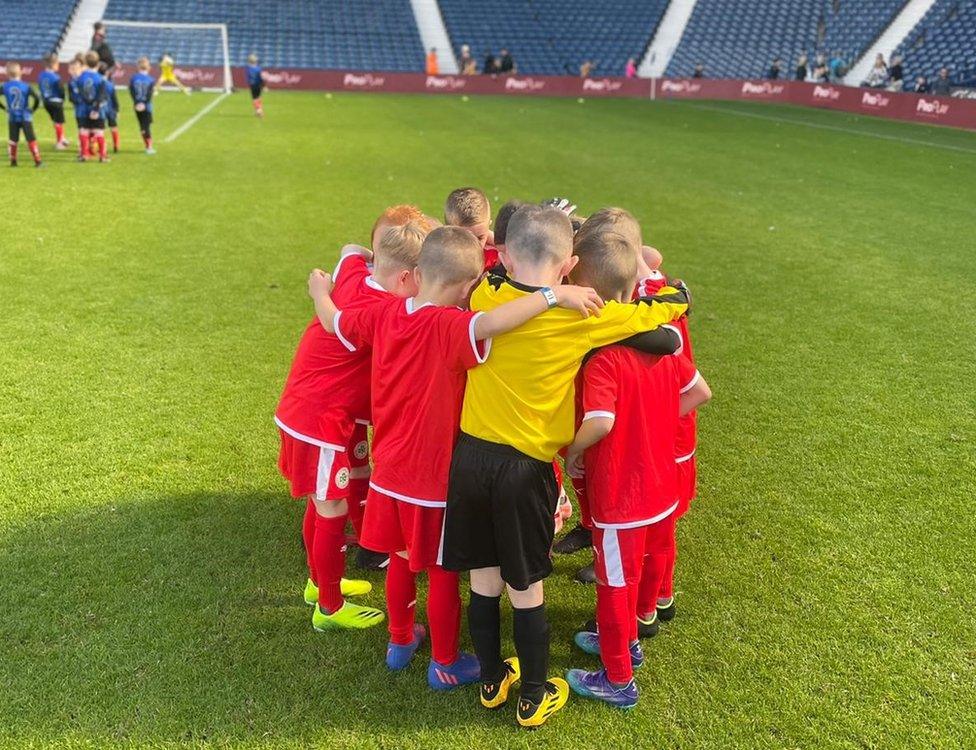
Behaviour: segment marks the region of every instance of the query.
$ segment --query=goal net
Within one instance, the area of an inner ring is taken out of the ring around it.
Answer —
[[[109,40],[116,58],[129,64],[146,55],[155,66],[165,53],[175,60],[178,77],[180,68],[211,68],[222,71],[215,80],[206,82],[201,88],[230,91],[233,85],[229,55],[227,25],[222,23],[198,23],[110,20],[106,18],[103,22],[109,30]],[[200,80],[190,80],[182,81],[191,87],[200,85]]]

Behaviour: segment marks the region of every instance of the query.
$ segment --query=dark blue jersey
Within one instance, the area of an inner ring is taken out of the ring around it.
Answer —
[[[54,71],[46,70],[41,72],[38,78],[38,86],[42,101],[46,103],[63,103],[65,94],[64,88],[60,76]]]
[[[129,85],[129,89],[134,105],[144,104],[144,111],[152,112],[152,98],[155,84],[155,80],[148,74],[139,72],[132,76]]]
[[[246,68],[247,78],[249,86],[253,87],[262,84],[262,67],[255,65],[248,65]]]
[[[105,113],[107,117],[116,117],[118,113],[119,109],[118,101],[116,93],[116,89],[114,83],[106,79],[105,84],[106,94],[107,96],[104,108]]]
[[[103,76],[94,70],[89,69],[83,72],[77,79],[78,94],[79,100],[76,115],[87,120],[93,112],[97,112],[99,117],[104,117],[104,106],[107,99],[106,82]]]
[[[32,112],[37,109],[40,101],[33,89],[25,82],[18,80],[9,80],[0,87],[4,101],[0,106],[8,111],[8,118],[11,123],[23,123],[32,121]]]
[[[78,77],[73,77],[69,79],[67,88],[69,100],[76,109],[79,105],[80,99],[78,88]]]

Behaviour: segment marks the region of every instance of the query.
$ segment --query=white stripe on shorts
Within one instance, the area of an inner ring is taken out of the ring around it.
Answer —
[[[625,582],[617,529],[608,529],[604,531],[602,546],[608,586],[613,587],[625,587]]]
[[[316,499],[322,501],[326,499],[329,486],[336,453],[334,450],[324,447],[320,447],[316,481]]]

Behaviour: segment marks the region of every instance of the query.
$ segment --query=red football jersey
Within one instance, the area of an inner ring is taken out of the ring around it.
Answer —
[[[370,486],[375,490],[400,500],[429,507],[445,506],[451,457],[458,432],[467,371],[486,360],[491,340],[477,342],[474,337],[474,322],[481,313],[427,304],[414,308],[414,298],[386,300],[380,304],[341,311],[336,320],[337,334],[356,347],[372,347],[371,389],[373,394],[372,411],[374,434],[372,452],[374,463]]]
[[[356,421],[368,422],[370,417],[369,375],[370,369],[370,355],[368,349],[352,351],[336,336],[328,333],[316,318],[312,319],[301,338],[274,418],[280,428],[299,440],[343,451],[351,437]],[[352,310],[393,297],[372,278],[370,266],[362,255],[352,254],[340,258],[333,275],[335,285],[331,295],[339,309]]]
[[[598,528],[627,528],[656,522],[668,516],[677,506],[677,476],[675,460],[680,387],[688,378],[689,361],[679,356],[653,357],[622,346],[614,346],[599,350],[583,367],[583,419],[602,416],[613,416],[614,424],[610,433],[585,452],[586,496],[593,522]]]

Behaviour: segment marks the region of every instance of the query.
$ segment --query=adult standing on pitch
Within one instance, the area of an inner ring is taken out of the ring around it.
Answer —
[[[106,40],[107,34],[107,30],[103,22],[99,21],[93,25],[94,32],[91,41],[91,49],[97,53],[99,58],[99,64],[98,69],[106,78],[111,79],[115,72],[117,66],[112,50]]]

